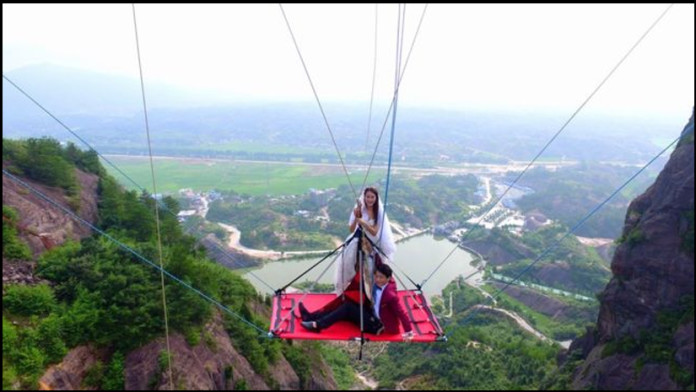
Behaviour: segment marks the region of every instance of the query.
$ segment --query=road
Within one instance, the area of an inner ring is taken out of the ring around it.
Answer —
[[[608,238],[595,238],[576,236],[579,242],[586,246],[595,247],[603,246],[611,243],[614,242],[614,239]]]
[[[491,181],[489,177],[482,177],[482,179],[484,183],[486,191],[486,195],[485,199],[481,204],[481,205],[485,205],[489,203],[492,199],[491,185],[490,182]]]
[[[547,337],[540,332],[535,329],[529,324],[521,317],[515,313],[501,308],[497,308],[486,305],[480,305],[480,304],[472,307],[471,309],[477,309],[477,308],[490,310],[499,312],[504,314],[516,321],[520,327],[529,332],[541,340],[547,342],[555,342],[553,340]],[[569,346],[571,341],[555,341],[557,343],[567,349]]]
[[[527,166],[528,162],[511,161],[505,164],[489,164],[463,163],[456,166],[426,168],[416,167],[400,166],[396,165],[391,168],[393,173],[404,171],[428,174],[438,173],[451,175],[456,174],[501,174],[510,171],[521,171]],[[341,164],[333,163],[296,162],[280,161],[244,160],[217,158],[184,157],[172,156],[153,156],[153,160],[174,160],[204,162],[233,162],[238,163],[304,166],[334,167],[338,169],[342,168]],[[533,167],[545,167],[552,170],[562,166],[567,166],[577,164],[577,161],[545,161],[543,162],[535,162]],[[109,158],[149,159],[149,156],[141,155],[107,154],[102,155]],[[359,164],[346,164],[346,169],[366,170],[369,165]],[[373,165],[371,169],[387,169],[387,165]]]
[[[356,376],[360,381],[363,384],[367,387],[372,390],[376,390],[378,386],[379,385],[377,381],[371,378],[366,377],[363,373],[357,372],[356,371]]]

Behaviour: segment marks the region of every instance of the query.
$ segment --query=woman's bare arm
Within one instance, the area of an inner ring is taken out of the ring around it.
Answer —
[[[350,222],[350,231],[352,234],[355,230],[359,220],[362,218],[362,206],[359,200],[359,199],[355,201],[357,201],[357,205],[354,209],[353,211],[353,215],[355,219],[354,218],[351,224]]]
[[[379,230],[379,226],[378,224],[374,225],[370,225],[369,223],[362,219],[356,219],[357,222],[366,230],[373,236],[376,236]]]

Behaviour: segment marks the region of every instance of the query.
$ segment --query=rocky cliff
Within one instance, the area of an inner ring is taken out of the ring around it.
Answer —
[[[91,234],[91,230],[76,219],[71,217],[59,208],[29,190],[24,186],[3,175],[3,204],[10,207],[19,212],[19,220],[17,226],[18,235],[24,242],[28,244],[33,256],[37,256],[43,252],[68,240],[79,240]],[[76,178],[79,184],[80,192],[78,216],[91,224],[95,224],[97,219],[97,198],[98,176],[76,169]],[[35,264],[33,260],[24,260],[8,261],[3,258],[3,283],[35,284],[41,280],[34,275]],[[51,187],[26,179],[21,180],[65,208],[72,210],[70,199],[62,189]]]
[[[200,343],[194,346],[189,345],[181,334],[173,333],[170,337],[170,344],[172,363],[171,385],[178,390],[220,390],[241,389],[264,390],[274,389],[289,390],[301,390],[300,380],[293,368],[282,355],[272,366],[267,379],[256,373],[247,359],[236,350],[222,324],[221,318],[219,314],[205,326],[205,331],[201,332]],[[167,350],[164,338],[160,338],[131,352],[125,357],[125,390],[163,390],[170,389],[170,377],[167,369],[161,368],[160,360],[161,354]],[[108,352],[85,346],[80,346],[71,350],[61,363],[50,367],[40,380],[40,384],[54,389],[71,390],[81,389],[86,376],[92,367],[99,361],[103,363],[108,362]],[[336,389],[331,369],[322,361],[315,365],[308,384],[308,388],[321,390]]]
[[[37,255],[54,246],[59,245],[69,239],[78,240],[92,234],[90,228],[71,217],[59,208],[29,190],[24,186],[3,175],[3,204],[11,207],[20,212],[20,220],[18,224],[18,232],[20,236],[30,247],[33,254]],[[97,219],[97,198],[98,176],[76,169],[75,171],[80,190],[80,200],[77,215],[94,225]],[[23,181],[65,208],[73,210],[70,206],[71,202],[65,191],[59,188],[46,186],[37,182],[22,178]]]
[[[682,139],[653,185],[631,203],[627,212],[623,233],[611,264],[613,277],[600,296],[600,310],[596,327],[572,344],[570,350],[578,350],[586,360],[575,372],[572,387],[576,389],[638,389],[657,390],[693,388],[694,356],[694,324],[693,320],[694,268],[693,228],[694,224],[694,146],[693,138],[694,120],[693,115],[682,133]]]

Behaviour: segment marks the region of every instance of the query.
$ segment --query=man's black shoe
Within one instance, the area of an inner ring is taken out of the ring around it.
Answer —
[[[301,318],[304,321],[308,321],[312,319],[312,315],[306,308],[302,302],[300,302],[298,306],[300,312]]]
[[[320,330],[315,321],[302,321],[301,323],[302,327],[303,327],[308,330],[314,332],[319,332]]]

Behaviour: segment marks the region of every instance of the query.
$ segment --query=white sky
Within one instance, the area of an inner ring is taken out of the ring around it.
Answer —
[[[662,4],[431,4],[427,11],[402,83],[399,107],[418,105],[459,109],[480,108],[554,109],[570,114],[578,107],[668,5]],[[231,98],[314,101],[312,93],[278,4],[202,4],[168,5],[135,5],[145,82],[160,81],[201,90],[216,90]],[[3,73],[33,63],[50,63],[139,77],[132,10],[130,4],[3,4]],[[387,106],[394,81],[397,5],[333,5],[289,4],[284,7],[321,100],[370,101],[374,46],[375,8],[379,17],[376,101]],[[588,105],[587,110],[635,115],[678,116],[685,121],[694,106],[694,4],[677,4],[672,8]],[[405,59],[424,5],[408,4],[406,12]]]

